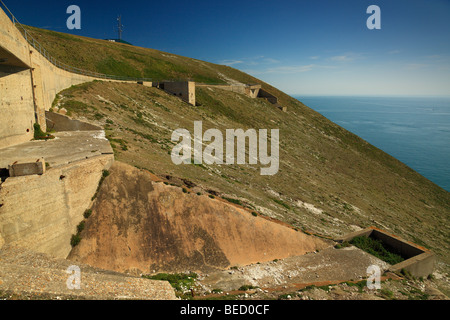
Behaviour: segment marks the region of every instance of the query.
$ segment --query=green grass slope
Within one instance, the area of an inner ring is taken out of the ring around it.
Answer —
[[[245,83],[261,83],[265,89],[278,96],[281,104],[288,107],[288,113],[282,112],[266,101],[218,89],[197,88],[198,107],[193,107],[160,90],[136,85],[97,81],[67,89],[58,96],[55,105],[66,108],[72,116],[104,126],[115,151],[116,159],[141,168],[145,168],[159,175],[179,177],[203,187],[205,192],[213,191],[233,199],[237,199],[261,214],[275,217],[302,229],[333,237],[364,227],[375,226],[392,232],[435,251],[443,262],[449,263],[449,235],[450,193],[437,186],[399,161],[335,124],[295,99],[263,82],[233,68],[134,46],[62,34],[29,27],[32,33],[54,57],[70,65],[94,71],[124,76],[138,76],[159,79],[192,79],[199,82],[222,83],[228,78]],[[225,133],[225,129],[280,129],[280,172],[272,177],[261,177],[258,166],[225,166],[190,165],[174,166],[169,153],[175,144],[170,141],[172,130],[184,127],[193,133],[193,121],[203,120],[204,130],[215,127]]]

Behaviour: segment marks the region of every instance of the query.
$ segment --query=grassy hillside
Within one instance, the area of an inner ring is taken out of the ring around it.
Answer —
[[[235,69],[148,49],[30,28],[34,36],[59,60],[80,68],[117,75],[150,77],[156,79],[192,79],[199,82],[222,83],[231,79],[246,83],[261,83],[263,87],[279,97],[281,104],[288,107],[288,113],[281,112],[266,101],[216,89],[197,88],[198,107],[193,107],[162,91],[137,85],[95,81],[68,89],[59,94],[57,106],[66,108],[73,117],[87,119],[91,122],[103,125],[114,148],[117,159],[140,168],[145,168],[159,175],[178,177],[203,187],[205,191],[213,191],[241,201],[260,213],[278,218],[299,228],[334,237],[361,227],[374,226],[390,231],[435,251],[443,261],[449,263],[449,239],[450,193],[437,186],[402,163],[330,121],[301,103],[267,84]],[[196,165],[175,166],[171,161],[169,153],[174,145],[170,140],[172,131],[184,127],[193,133],[193,121],[203,120],[204,130],[215,127],[223,132],[228,128],[280,129],[280,172],[272,177],[261,177],[257,166],[218,166]]]
[[[135,47],[131,45],[81,37],[30,27],[26,27],[36,40],[42,44],[51,54],[55,58],[74,67],[110,75],[138,78],[150,78],[154,80],[181,79],[179,80],[190,79],[198,82],[209,83],[224,83],[224,80],[217,76],[217,72],[211,69],[211,65],[200,61],[154,50]]]

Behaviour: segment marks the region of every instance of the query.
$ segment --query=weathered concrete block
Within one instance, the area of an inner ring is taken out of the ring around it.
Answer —
[[[435,267],[436,261],[436,255],[432,252],[425,252],[421,254],[406,260],[389,268],[389,271],[394,272],[401,272],[403,269],[409,271],[413,276],[420,277],[426,277],[433,273]]]
[[[164,82],[162,88],[160,84],[160,87],[167,92],[179,97],[184,101],[190,104],[195,106],[196,101],[196,97],[195,90],[196,86],[195,82],[189,81],[181,81],[177,82]]]
[[[153,87],[153,83],[148,81],[138,81],[137,83],[144,86],[149,87]]]
[[[33,162],[29,161],[23,161],[15,163],[9,166],[9,173],[10,177],[16,177],[34,175],[43,175],[45,172],[45,162],[43,158],[41,158]]]
[[[247,85],[245,91],[246,95],[247,95],[251,98],[257,98],[261,89],[261,85]]]

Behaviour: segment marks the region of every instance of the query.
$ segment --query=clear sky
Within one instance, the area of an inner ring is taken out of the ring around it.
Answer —
[[[193,0],[185,1],[165,0],[91,1],[81,0],[61,1],[47,0],[3,0],[22,23],[38,27],[96,38],[116,38],[116,21],[118,14],[122,15],[124,30],[123,39],[133,44],[216,63],[230,65],[265,81],[285,92],[294,95],[450,95],[450,0],[315,0],[239,1]],[[66,10],[69,5],[78,5],[81,10],[81,30],[68,30],[66,26],[67,15]],[[369,30],[365,24],[370,15],[365,12],[370,5],[378,5],[381,10],[381,30]]]

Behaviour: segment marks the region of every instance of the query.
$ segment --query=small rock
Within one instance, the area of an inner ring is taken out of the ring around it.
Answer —
[[[333,287],[332,293],[338,295],[336,296],[341,296],[345,295],[345,291],[344,291],[340,288],[339,287],[335,287],[334,289]]]

